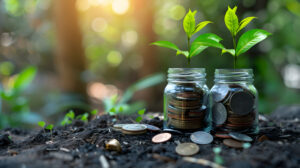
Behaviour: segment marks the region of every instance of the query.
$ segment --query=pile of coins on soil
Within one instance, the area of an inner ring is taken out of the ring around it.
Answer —
[[[212,109],[212,117],[213,123],[216,129],[217,130],[243,132],[243,133],[252,132],[255,126],[255,122],[257,119],[257,113],[255,103],[256,99],[255,95],[251,90],[244,87],[240,85],[232,84],[228,85],[224,84],[214,86],[212,90],[212,95],[214,102]]]
[[[232,132],[228,133],[224,132],[217,132],[215,135],[215,137],[222,138],[223,140],[223,144],[229,147],[236,148],[244,148],[246,143],[249,142],[253,141],[253,139],[249,136],[248,135],[236,132]]]
[[[167,96],[166,111],[167,109],[167,119],[166,126],[169,128],[180,129],[185,130],[202,129],[205,125],[205,119],[207,108],[205,104],[206,100],[207,100],[207,96],[202,89],[197,87],[195,83],[190,83],[192,84],[187,84],[177,85],[173,93],[169,93]]]

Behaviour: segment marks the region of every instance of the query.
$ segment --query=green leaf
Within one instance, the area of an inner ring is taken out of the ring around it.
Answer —
[[[97,115],[98,114],[98,110],[96,109],[92,110],[90,113],[93,115]]]
[[[153,45],[154,45],[167,48],[172,49],[177,51],[180,50],[175,44],[168,41],[157,41],[150,44]]]
[[[46,124],[44,121],[39,121],[38,124],[40,127],[44,128]]]
[[[34,78],[36,74],[37,70],[35,67],[31,66],[25,69],[20,73],[17,75],[14,81],[12,88],[18,91],[22,91],[23,90],[31,83]]]
[[[89,113],[88,115],[88,113],[84,113],[81,117],[80,120],[83,121],[87,122],[88,120]]]
[[[219,42],[223,39],[218,36],[212,33],[207,33],[199,36],[194,40],[191,46],[190,53],[190,55],[188,56],[192,57],[199,54],[200,53],[208,47],[213,47],[217,48],[224,49],[224,47],[223,45],[219,43]]]
[[[142,121],[143,118],[140,116],[139,115],[136,119],[136,123],[137,121],[138,123]]]
[[[51,131],[53,128],[54,127],[53,124],[50,124],[46,126],[48,127],[44,128]]]
[[[236,55],[238,56],[244,53],[250,49],[252,47],[258,43],[262,41],[268,37],[268,36],[272,34],[264,30],[260,29],[255,29],[248,31],[243,34],[240,38],[237,45],[236,51]]]
[[[191,37],[195,29],[195,17],[194,17],[197,12],[198,11],[191,12],[191,10],[189,10],[189,11],[184,18],[183,23],[183,27],[186,33],[186,34],[188,37],[189,38]]]
[[[146,109],[142,109],[138,111],[139,116],[140,115],[143,115],[145,113]]]
[[[239,29],[238,27],[237,33],[249,24],[252,20],[256,18],[257,17],[248,17],[244,19],[239,23]]]
[[[195,29],[192,34],[194,34],[198,32],[206,26],[208,24],[213,22],[209,21],[202,21],[204,22],[200,22],[195,28]]]
[[[233,49],[222,49],[222,55],[226,53],[228,53],[232,55],[233,56],[235,56],[235,50]]]
[[[228,29],[231,33],[231,34],[235,36],[239,27],[239,23],[238,18],[236,14],[236,9],[237,9],[236,7],[232,9],[228,6],[228,9],[225,15],[224,22],[225,20],[225,24]]]
[[[70,110],[66,115],[68,118],[73,119],[75,118],[75,114],[74,111]]]
[[[178,50],[176,54],[177,55],[183,55],[188,58],[189,54],[189,52],[188,51],[184,51]]]

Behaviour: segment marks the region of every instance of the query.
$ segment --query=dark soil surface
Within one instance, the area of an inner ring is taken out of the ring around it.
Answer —
[[[51,137],[51,133],[40,130],[25,131],[21,129],[6,129],[0,131],[0,167],[21,168],[37,168],[60,167],[64,168],[73,167],[84,167],[95,168],[103,167],[103,160],[108,161],[108,167],[136,167],[140,168],[153,167],[157,168],[161,167],[165,168],[170,167],[206,167],[202,165],[184,161],[182,157],[176,154],[175,149],[178,142],[190,142],[189,134],[181,135],[173,134],[170,141],[160,144],[155,144],[151,142],[152,137],[157,133],[150,132],[140,135],[125,135],[112,129],[112,125],[116,123],[132,123],[132,119],[123,117],[119,117],[117,120],[110,116],[103,115],[96,118],[88,123],[77,121],[70,125],[63,127],[56,127],[53,131],[53,143],[49,144]],[[214,143],[207,145],[199,145],[201,152],[191,157],[214,161],[214,157],[213,147],[222,147],[221,157],[225,160],[223,166],[228,167],[244,168],[253,167],[278,167],[282,168],[289,167],[300,167],[300,106],[292,107],[281,107],[271,115],[260,120],[260,125],[261,131],[249,149],[235,149],[225,146],[220,139],[215,138]],[[121,144],[122,152],[111,151],[105,150],[105,143],[111,139],[117,139]],[[162,121],[157,118],[153,118],[155,119],[142,121],[142,122],[162,127]],[[269,140],[259,142],[258,138],[264,134]]]

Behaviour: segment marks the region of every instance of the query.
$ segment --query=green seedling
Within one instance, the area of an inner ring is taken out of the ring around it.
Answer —
[[[47,125],[45,129],[49,130],[51,134],[51,140],[53,140],[53,130],[52,132],[54,125],[52,124],[48,124],[50,125]]]
[[[136,118],[136,122],[140,123],[143,119],[143,116],[146,110],[147,109],[142,109],[138,111],[138,115],[140,115]]]
[[[99,111],[96,109],[95,109],[90,112],[92,116],[93,116],[97,115]]]
[[[201,22],[196,25],[195,16],[197,12],[196,10],[192,12],[190,9],[189,11],[184,18],[183,23],[183,27],[187,37],[187,50],[182,50],[177,46],[175,44],[168,41],[157,41],[150,44],[154,45],[171,49],[176,51],[176,55],[183,55],[187,58],[188,64],[189,65],[190,65],[191,59],[192,57],[197,55],[199,54],[207,48],[210,47],[214,47],[222,49],[225,49],[223,45],[219,43],[222,39],[218,36],[212,33],[206,33],[199,36],[191,43],[191,37],[204,28],[207,24],[212,23],[211,21],[205,21]]]
[[[260,42],[267,38],[267,37],[272,34],[262,29],[253,29],[246,32],[242,34],[237,43],[237,40],[236,42],[237,36],[237,34],[244,28],[254,19],[256,19],[256,17],[248,17],[239,22],[238,17],[236,14],[237,9],[236,5],[232,10],[228,5],[228,9],[225,15],[224,19],[226,27],[227,27],[231,34],[233,41],[233,49],[224,49],[222,50],[222,54],[227,53],[231,54],[234,58],[234,68],[236,68],[238,55],[239,56],[246,52],[255,45]]]
[[[220,156],[220,154],[222,150],[220,147],[216,147],[214,148],[213,149],[214,154],[215,152],[214,162],[220,165],[222,165],[224,162],[223,158]]]
[[[76,116],[76,119],[80,120],[84,122],[88,122],[89,113],[88,115],[88,113],[84,113],[84,114]]]
[[[43,130],[45,134],[45,128],[44,130],[46,123],[43,121],[39,121],[38,124]]]
[[[63,120],[62,119],[61,124],[62,126],[71,124],[74,119],[75,119],[75,115],[74,111],[70,110],[65,116]]]

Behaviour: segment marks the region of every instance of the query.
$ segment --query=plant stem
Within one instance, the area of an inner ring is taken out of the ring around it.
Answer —
[[[236,51],[236,36],[232,35],[233,41],[234,50]],[[237,59],[236,53],[235,51],[234,60],[234,69],[236,69]]]
[[[190,38],[189,37],[187,38],[188,44],[188,51],[190,51]],[[188,67],[190,67],[190,60],[191,62],[190,57],[186,58],[188,59]]]

